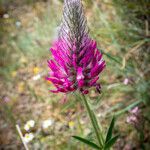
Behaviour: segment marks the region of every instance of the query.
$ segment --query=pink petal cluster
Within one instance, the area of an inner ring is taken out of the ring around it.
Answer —
[[[48,61],[48,65],[51,71],[49,72],[50,76],[46,79],[52,82],[56,88],[55,90],[50,90],[55,93],[61,92],[66,93],[78,90],[85,94],[87,94],[89,88],[94,86],[100,93],[100,84],[98,83],[97,82],[99,78],[99,74],[101,73],[105,66],[105,62],[102,58],[102,55],[98,49],[95,41],[90,39],[88,36],[87,32],[85,30],[85,24],[84,17],[79,20],[81,18],[77,17],[72,19],[74,22],[69,26],[68,24],[72,21],[65,19],[64,20],[69,22],[65,22],[62,26],[62,36],[58,38],[58,40],[54,42],[52,47],[50,49],[53,58]],[[71,4],[71,0],[67,5],[66,3],[66,12],[68,8],[68,11],[65,17],[70,15],[69,19],[72,16],[68,12],[76,11],[72,13],[76,14],[76,16],[81,16],[82,14],[82,9],[74,9],[74,6],[81,8],[81,4],[79,0],[73,0]],[[71,26],[76,26],[71,28]]]
[[[102,60],[102,55],[99,51],[96,46],[96,42],[89,39],[87,43],[84,43],[82,47],[77,51],[75,45],[72,50],[72,51],[64,49],[64,46],[66,46],[64,41],[60,41],[60,40],[54,43],[53,47],[50,49],[53,57],[53,59],[49,60],[48,63],[50,69],[51,69],[50,73],[50,77],[47,77],[47,80],[51,81],[55,86],[57,90],[52,90],[52,92],[63,92],[65,93],[77,90],[78,89],[84,92],[84,93],[88,93],[88,88],[94,86],[99,90],[100,90],[100,86],[97,82],[99,78],[99,73],[104,69],[105,65],[105,61]]]
[[[141,112],[141,111],[137,105],[136,107],[129,111],[130,113],[131,114],[127,117],[126,122],[132,125],[138,130],[142,130],[143,128],[143,122],[144,124],[143,119]]]

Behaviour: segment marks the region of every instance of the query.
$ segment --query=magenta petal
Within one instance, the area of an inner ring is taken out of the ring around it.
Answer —
[[[101,92],[101,88],[100,84],[98,84],[96,85],[96,89],[100,94]]]
[[[49,90],[50,92],[55,93],[59,93],[59,91],[57,90]]]
[[[99,78],[98,76],[96,77],[89,82],[89,86],[91,86],[95,85],[97,81]]]
[[[91,70],[91,77],[95,77],[96,76],[103,70],[105,66],[105,62],[103,60],[103,62],[99,64],[95,64],[97,65]]]
[[[59,71],[54,72],[50,71],[52,72],[49,72],[49,74],[51,77],[63,79],[64,78],[66,78],[66,75]]]
[[[67,90],[63,88],[59,88],[58,91],[64,93],[68,92],[67,91]]]
[[[80,91],[84,94],[88,94],[90,92],[87,90],[80,89]]]
[[[73,56],[73,60],[72,61],[74,62],[72,62],[75,69],[77,68],[77,57],[74,53]]]
[[[58,79],[54,78],[47,77],[45,78],[55,84],[62,85],[64,82]]]
[[[76,77],[78,84],[79,88],[80,87],[84,86],[84,79],[83,70],[80,66],[77,70],[77,79]]]

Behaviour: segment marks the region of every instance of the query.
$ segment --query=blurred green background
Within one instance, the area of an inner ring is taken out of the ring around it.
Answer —
[[[67,95],[67,99],[63,94],[54,94],[47,91],[54,86],[44,78],[48,73],[47,61],[51,56],[49,49],[52,43],[57,37],[57,33],[61,21],[63,5],[63,0],[0,0],[0,91],[0,149],[5,150],[9,149],[16,150],[24,149],[15,125],[18,124],[24,137],[29,133],[33,133],[34,137],[27,144],[30,150],[88,150],[89,148],[77,142],[70,137],[73,135],[80,135],[93,140],[92,128],[88,125],[88,119],[84,113],[83,107],[80,102],[73,94]],[[150,8],[150,0],[82,0],[84,6],[85,14],[87,18],[91,37],[97,41],[99,48],[102,52],[106,61],[107,66],[105,70],[101,75],[100,80],[102,87],[102,92],[99,96],[93,88],[89,93],[90,101],[98,117],[101,121],[102,126],[107,130],[107,124],[115,113],[118,117],[116,130],[115,132],[120,134],[120,138],[114,147],[115,150],[125,150],[140,149],[141,145],[147,150],[150,150],[150,132],[148,128],[150,121],[150,110],[149,106],[150,100]],[[125,122],[128,115],[128,111],[138,105],[141,110],[144,122],[144,126],[143,130],[145,137],[142,141],[138,138],[136,130],[130,125]],[[27,121],[32,120],[35,122],[34,127],[27,131],[24,129]],[[42,125],[46,120],[50,120],[46,127]]]

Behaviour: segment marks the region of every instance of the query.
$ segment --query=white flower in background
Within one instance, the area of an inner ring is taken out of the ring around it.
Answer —
[[[125,78],[123,82],[125,86],[126,85],[129,83],[129,79],[127,78]]]
[[[31,78],[35,81],[40,79],[41,77],[41,75],[39,74],[32,77],[34,78]]]
[[[32,80],[36,81],[36,80],[38,80],[45,75],[45,72],[38,73],[39,72],[39,68],[36,67],[36,68],[34,68],[34,74],[36,74],[35,76],[32,77]],[[38,74],[37,73],[38,73]]]
[[[4,14],[3,17],[4,19],[8,19],[9,18],[9,14]]]
[[[16,21],[16,23],[15,23],[17,27],[20,27],[21,26],[21,22],[20,21]]]
[[[50,119],[43,121],[42,126],[43,129],[46,129],[51,126],[54,122],[54,120]]]
[[[34,120],[30,120],[28,121],[27,122],[24,126],[24,129],[27,131],[29,131],[31,127],[32,129],[35,125],[35,121]]]
[[[26,133],[24,137],[25,138],[23,138],[25,143],[28,143],[33,140],[34,136],[33,133]]]

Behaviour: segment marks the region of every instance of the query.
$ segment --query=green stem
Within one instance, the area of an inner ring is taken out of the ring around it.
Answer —
[[[103,147],[103,138],[101,130],[99,129],[96,120],[95,122],[96,117],[93,115],[95,115],[94,112],[93,113],[87,101],[85,96],[83,95],[85,94],[81,94],[82,96],[83,101],[88,113],[90,119],[93,127],[94,129],[95,135],[96,133],[97,140],[99,144],[100,147]]]

